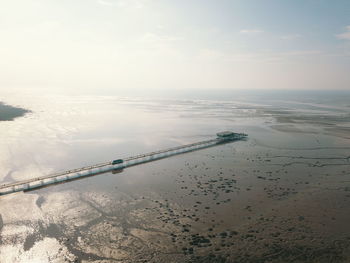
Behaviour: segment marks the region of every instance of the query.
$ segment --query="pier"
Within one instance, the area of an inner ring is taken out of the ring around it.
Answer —
[[[128,167],[129,167],[157,160],[184,153],[202,149],[222,144],[244,139],[248,136],[242,133],[222,132],[217,134],[216,139],[207,140],[190,144],[180,146],[138,155],[120,159],[113,160],[108,162],[93,165],[65,171],[21,181],[0,185],[0,195],[5,195],[17,192],[33,190],[47,186],[76,179],[114,171],[120,171]]]

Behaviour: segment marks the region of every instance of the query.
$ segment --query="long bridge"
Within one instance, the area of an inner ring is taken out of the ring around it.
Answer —
[[[76,179],[113,171],[121,171],[125,168],[161,159],[175,155],[215,146],[215,145],[222,144],[244,139],[248,136],[244,133],[222,132],[217,134],[217,138],[180,146],[133,156],[122,159],[118,159],[111,161],[83,167],[34,178],[11,183],[0,185],[0,195],[5,195],[17,192],[28,191],[63,182],[71,181]]]

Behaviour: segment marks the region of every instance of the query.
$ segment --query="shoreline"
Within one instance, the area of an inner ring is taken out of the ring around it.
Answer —
[[[16,118],[26,116],[24,115],[32,111],[23,108],[12,106],[0,101],[0,121],[12,121]]]

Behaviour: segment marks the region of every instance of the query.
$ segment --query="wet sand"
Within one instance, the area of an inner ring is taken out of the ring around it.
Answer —
[[[239,112],[230,117],[232,106],[199,104],[198,109],[192,107],[177,109],[178,104],[173,103],[164,116],[195,122],[197,126],[207,125],[216,118],[223,126],[249,133],[249,139],[181,155],[135,167],[126,169],[121,173],[111,173],[46,188],[36,191],[2,197],[0,201],[0,262],[326,262],[350,262],[350,142],[347,135],[341,131],[349,127],[348,111],[343,112],[344,121],[339,121],[338,112],[333,120],[329,111],[321,112],[310,121],[309,112],[298,113],[275,109],[238,107]],[[213,134],[217,126],[213,124],[206,133],[193,138],[186,138],[185,133],[178,135],[182,140],[197,141]],[[160,107],[157,103],[146,106],[133,102],[142,112],[147,108],[152,116]],[[163,138],[162,131],[156,134]]]

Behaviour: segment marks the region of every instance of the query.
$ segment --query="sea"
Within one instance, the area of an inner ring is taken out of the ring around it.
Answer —
[[[350,91],[331,91],[222,90],[213,88],[212,90],[159,90],[71,93],[27,92],[9,92],[0,94],[0,185],[154,151],[215,138],[217,132],[227,131],[248,133],[247,139],[191,152],[128,168],[118,172],[111,172],[26,192],[0,196],[0,262],[209,262],[350,262],[350,135]]]

